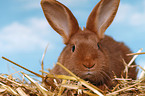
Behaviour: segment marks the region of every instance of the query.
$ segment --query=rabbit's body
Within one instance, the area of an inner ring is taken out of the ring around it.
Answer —
[[[121,77],[121,75],[123,75],[124,66],[123,61],[122,59],[124,58],[127,63],[131,60],[131,57],[126,56],[126,54],[131,52],[128,47],[126,47],[123,43],[117,42],[110,37],[105,35],[105,38],[97,45],[98,42],[97,35],[94,34],[88,30],[83,31],[85,32],[78,32],[78,34],[74,35],[70,41],[69,40],[69,45],[66,46],[62,52],[58,60],[58,61],[70,70],[75,74],[81,78],[89,81],[93,84],[98,86],[98,87],[104,84],[105,84],[109,87],[112,87],[114,75],[118,76],[116,77]],[[58,65],[57,65],[52,69],[51,73],[54,74],[67,75],[71,75],[63,69]],[[129,70],[129,77],[135,79],[136,77],[135,68],[131,68],[133,69]],[[72,56],[72,47],[75,43],[76,49]],[[86,68],[87,66],[89,67],[89,66],[93,68]],[[85,44],[84,42],[85,40]],[[98,47],[99,45],[99,49]]]
[[[125,74],[123,74],[124,68],[123,59],[128,63],[131,59],[131,57],[127,57],[126,54],[131,52],[130,49],[123,44],[112,39],[111,37],[104,35],[105,30],[107,29],[112,22],[116,14],[119,4],[120,0],[102,0],[95,6],[88,19],[86,26],[87,27],[82,30],[80,28],[76,19],[68,8],[62,4],[57,1],[53,0],[42,0],[41,3],[45,16],[52,28],[63,37],[64,43],[66,46],[59,57],[58,61],[62,64],[72,72],[81,78],[89,81],[93,84],[103,89],[104,85],[106,85],[110,88],[116,84],[111,81],[113,80],[115,74],[118,78]],[[51,73],[54,74],[58,74],[69,75],[65,70],[60,67],[60,66],[56,65],[52,70]],[[130,78],[135,79],[136,77],[136,68],[131,68],[133,69],[129,69],[129,75],[128,75]]]

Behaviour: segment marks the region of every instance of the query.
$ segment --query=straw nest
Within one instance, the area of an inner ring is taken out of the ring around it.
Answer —
[[[125,68],[124,72],[126,73],[126,77],[124,78],[117,78],[116,76],[114,80],[117,80],[119,83],[112,89],[107,89],[107,87],[105,91],[103,91],[99,89],[95,86],[86,81],[83,80],[78,77],[62,65],[63,64],[57,63],[60,66],[70,74],[70,76],[60,75],[55,75],[44,71],[43,64],[43,60],[46,52],[45,51],[42,57],[42,69],[40,70],[42,73],[42,75],[36,73],[4,57],[1,57],[4,59],[32,73],[38,77],[42,78],[42,80],[36,80],[36,78],[33,78],[29,75],[23,72],[15,72],[21,76],[19,78],[15,78],[13,75],[1,74],[0,75],[0,96],[99,96],[97,95],[102,96],[122,95],[129,96],[127,95],[133,96],[138,95],[145,96],[145,69],[138,65],[134,66],[131,65],[131,64],[135,59],[138,55],[143,54],[145,54],[145,53],[141,53],[141,52],[142,49],[137,52],[138,53],[128,54],[129,55],[134,55],[133,59],[127,65],[124,61]],[[129,78],[127,78],[128,68],[130,68],[131,67],[137,67],[141,69],[143,71],[137,80],[133,80]],[[62,82],[60,83],[56,82],[61,79]],[[49,79],[50,79],[50,83],[45,81]],[[27,77],[27,81],[26,79]]]

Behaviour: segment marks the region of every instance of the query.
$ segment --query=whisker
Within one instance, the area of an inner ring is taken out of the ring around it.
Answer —
[[[104,75],[104,79],[108,80],[108,79],[112,81],[111,77],[104,71],[102,71],[100,72]]]

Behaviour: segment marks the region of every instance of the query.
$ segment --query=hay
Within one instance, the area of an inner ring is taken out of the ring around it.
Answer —
[[[22,75],[22,78],[19,78],[15,79],[14,76],[5,74],[0,74],[0,96],[75,96],[73,95],[81,96],[85,94],[91,96],[102,96],[107,95],[105,96],[120,95],[127,95],[125,96],[131,95],[129,96],[136,95],[145,95],[145,69],[142,67],[138,65],[133,66],[131,64],[139,54],[144,54],[139,52],[141,52],[140,50],[138,53],[128,54],[131,55],[135,55],[133,59],[131,60],[129,64],[126,64],[124,61],[125,68],[124,72],[128,73],[128,68],[133,67],[137,67],[143,70],[142,71],[142,72],[139,78],[140,79],[134,80],[128,78],[127,73],[125,78],[117,78],[117,77],[113,80],[117,80],[119,83],[111,90],[112,89],[107,89],[104,91],[103,91],[99,89],[95,86],[86,81],[83,80],[78,77],[58,62],[57,64],[70,74],[70,76],[60,75],[55,75],[44,71],[43,65],[43,61],[45,54],[45,52],[42,58],[42,68],[40,72],[42,72],[42,75],[36,73],[14,62],[4,57],[1,57],[4,59],[30,72],[38,77],[42,78],[42,81],[36,81],[36,80],[31,78],[30,75],[27,74],[23,72],[17,72],[17,73]],[[46,82],[47,78],[50,79],[50,82]],[[61,78],[62,82],[60,84],[59,81]],[[28,81],[23,78],[24,77],[28,79]],[[19,80],[17,79],[23,79],[21,80],[17,81]],[[30,83],[27,82],[29,81]]]

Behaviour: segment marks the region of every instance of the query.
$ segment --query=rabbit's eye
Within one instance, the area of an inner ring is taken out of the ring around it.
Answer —
[[[98,48],[100,49],[100,45],[101,44],[97,43]]]
[[[72,52],[76,51],[75,50],[75,45],[73,45],[72,48]]]

